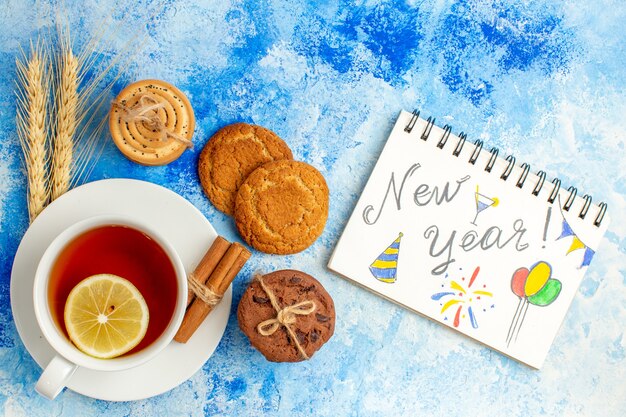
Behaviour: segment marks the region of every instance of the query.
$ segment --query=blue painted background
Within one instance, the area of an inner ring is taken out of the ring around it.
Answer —
[[[142,416],[163,415],[296,416],[499,415],[524,416],[560,415],[609,416],[626,415],[626,264],[626,161],[624,143],[626,128],[626,6],[620,0],[520,1],[243,1],[173,0],[135,3],[111,0],[87,0],[80,6],[64,1],[76,45],[82,45],[102,26],[103,16],[112,16],[111,24],[122,22],[101,52],[103,61],[124,51],[124,43],[136,33],[142,33],[142,47],[137,49],[115,91],[132,81],[154,76],[175,84],[187,93],[197,113],[196,148],[166,167],[146,168],[127,161],[109,141],[90,179],[130,177],[162,184],[189,199],[230,240],[239,239],[231,219],[216,211],[203,195],[196,176],[196,159],[204,143],[218,128],[235,121],[253,122],[271,128],[287,141],[297,158],[317,166],[325,175],[331,191],[330,214],[324,235],[302,254],[283,257],[256,254],[234,285],[233,312],[253,270],[266,271],[288,267],[306,270],[319,278],[335,299],[338,318],[335,337],[309,362],[297,364],[270,364],[250,346],[238,327],[233,313],[220,346],[201,371],[173,391],[148,400],[129,403],[104,403],[67,391],[50,403],[34,394],[33,386],[41,371],[20,342],[10,313],[9,282],[12,259],[28,223],[25,202],[25,178],[15,134],[14,63],[18,48],[48,29],[62,2],[3,0],[0,9],[0,400],[0,409],[8,416],[72,415]],[[530,163],[608,203],[614,221],[581,286],[542,371],[534,371],[353,286],[324,268],[399,110],[417,107],[487,143]]]

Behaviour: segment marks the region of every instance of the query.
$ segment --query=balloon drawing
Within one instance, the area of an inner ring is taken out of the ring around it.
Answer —
[[[483,194],[479,193],[479,187],[477,184],[475,193],[476,213],[474,220],[470,223],[476,226],[476,220],[479,214],[483,211],[490,207],[496,207],[499,203],[499,199],[496,197],[489,197]]]
[[[394,283],[397,278],[397,268],[400,245],[401,238],[403,237],[403,233],[399,233],[398,237],[376,258],[369,268],[373,276],[381,282],[390,283]]]
[[[445,314],[450,307],[456,307],[453,322],[454,328],[459,327],[461,320],[467,316],[469,318],[470,323],[473,328],[478,328],[478,322],[476,316],[476,310],[487,310],[483,306],[485,299],[493,297],[493,293],[487,290],[486,284],[473,286],[480,270],[480,267],[476,267],[466,287],[465,285],[465,276],[459,280],[450,280],[445,291],[436,293],[431,296],[431,300],[441,301],[441,314]],[[444,320],[447,320],[447,316],[444,316]],[[467,314],[464,313],[464,306]],[[493,303],[490,307],[493,308]]]
[[[549,305],[557,299],[561,291],[562,285],[560,281],[551,277],[552,268],[546,261],[539,261],[529,268],[523,267],[517,269],[513,274],[511,280],[511,288],[513,293],[519,297],[519,302],[515,313],[510,325],[506,340],[508,347],[512,341],[517,339],[527,311],[530,304],[537,306],[544,307]]]

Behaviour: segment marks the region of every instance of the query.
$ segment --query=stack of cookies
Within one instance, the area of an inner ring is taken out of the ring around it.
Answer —
[[[242,123],[237,123],[222,128],[210,139],[200,155],[198,170],[203,189],[215,207],[226,214],[234,217],[238,231],[246,242],[257,250],[272,254],[290,254],[299,252],[310,246],[323,232],[328,213],[328,188],[324,178],[318,170],[306,163],[293,160],[293,155],[286,143],[273,132],[263,127]]]
[[[237,314],[239,327],[248,338],[253,346],[263,354],[267,360],[274,362],[297,362],[311,358],[333,335],[335,326],[335,308],[333,300],[319,281],[304,272],[296,270],[282,270],[263,275],[257,275],[245,291],[239,304]]]
[[[191,147],[195,124],[195,117],[191,104],[183,92],[165,81],[149,79],[136,82],[124,88],[113,102],[109,116],[109,124],[111,135],[115,144],[124,155],[131,160],[143,165],[153,166],[167,164],[177,159],[187,149]]]

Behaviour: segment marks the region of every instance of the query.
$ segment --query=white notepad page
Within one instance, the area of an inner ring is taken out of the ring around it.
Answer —
[[[552,205],[548,201],[556,185],[529,172],[521,187],[515,186],[526,175],[522,166],[493,155],[487,146],[482,149],[466,141],[457,156],[452,155],[462,141],[452,133],[441,148],[437,146],[446,135],[442,128],[433,126],[425,141],[422,137],[429,124],[419,117],[410,133],[405,130],[413,115],[403,110],[397,121],[329,262],[330,269],[362,286],[403,306],[462,333],[535,368],[540,368],[610,220],[605,215],[599,225],[593,225],[601,210],[595,203],[590,205],[584,218],[579,217],[586,200],[577,195],[568,210],[563,209],[571,193],[561,188]],[[509,166],[513,167],[506,180],[500,178]],[[492,164],[490,173],[484,169]]]

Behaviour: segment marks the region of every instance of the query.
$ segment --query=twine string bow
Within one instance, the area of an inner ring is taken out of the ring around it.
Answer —
[[[193,144],[190,140],[176,133],[169,130],[158,114],[158,110],[165,108],[166,103],[162,101],[160,102],[147,93],[142,93],[139,97],[138,101],[132,106],[127,106],[118,101],[112,103],[122,111],[122,121],[129,123],[138,123],[142,122],[159,135],[158,140],[164,142],[171,138],[183,144],[188,148],[192,148]]]
[[[304,350],[291,326],[296,322],[296,316],[301,315],[308,315],[312,313],[316,310],[316,304],[310,300],[303,301],[281,309],[274,294],[265,284],[260,274],[255,277],[268,297],[272,306],[276,312],[276,317],[262,322],[257,325],[257,331],[263,336],[269,336],[273,334],[282,326],[286,329],[291,339],[299,352],[304,359],[310,359]]]
[[[188,285],[190,290],[200,299],[207,305],[212,307],[218,304],[223,297],[213,291],[208,287],[199,282],[193,273],[188,274]]]

